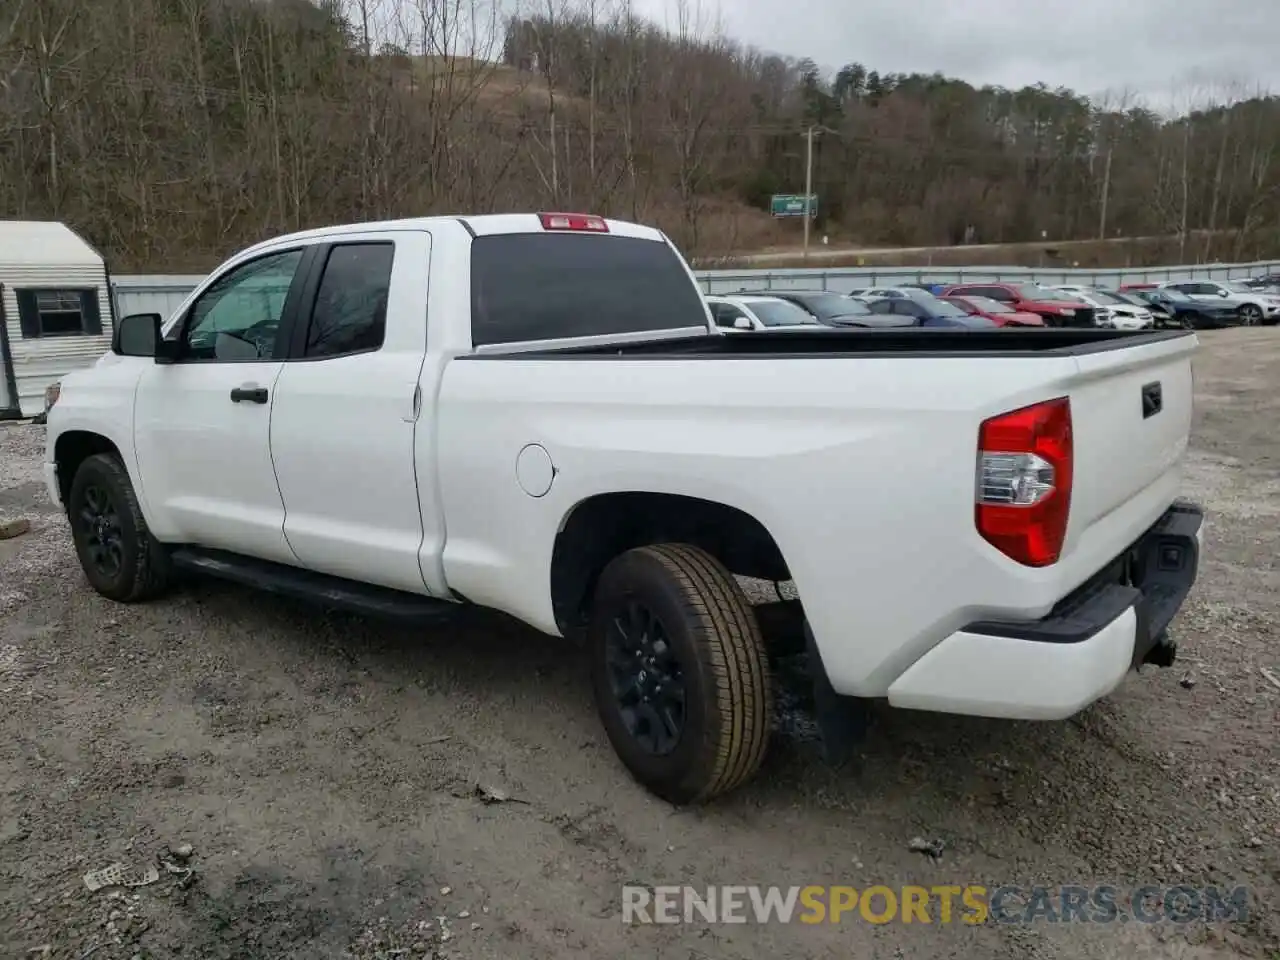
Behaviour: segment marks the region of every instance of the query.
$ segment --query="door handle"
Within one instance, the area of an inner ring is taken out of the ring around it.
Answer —
[[[238,387],[230,390],[230,399],[236,403],[244,401],[265,405],[268,401],[268,392],[267,388],[248,385]]]

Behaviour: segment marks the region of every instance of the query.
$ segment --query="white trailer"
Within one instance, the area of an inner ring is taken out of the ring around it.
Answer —
[[[57,222],[0,220],[0,419],[32,418],[44,412],[44,389],[70,371],[90,365],[110,348],[113,317],[109,278],[104,258],[92,245],[65,224]]]

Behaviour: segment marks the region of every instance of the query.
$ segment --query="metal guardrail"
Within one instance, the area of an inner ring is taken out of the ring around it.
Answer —
[[[1111,288],[1127,283],[1155,283],[1173,280],[1207,279],[1218,280],[1240,279],[1261,274],[1280,273],[1280,260],[1247,263],[1184,265],[1119,269],[1051,268],[1008,266],[978,267],[895,267],[891,266],[701,270],[694,273],[705,293],[731,293],[743,290],[787,290],[816,289],[843,292],[865,286],[890,286],[903,283],[945,283],[1011,281],[1036,281],[1047,284],[1076,284]],[[167,317],[203,278],[191,275],[126,276],[112,277],[112,295],[117,317],[133,313],[156,312]]]
[[[828,290],[842,292],[864,286],[891,286],[904,283],[958,283],[1006,281],[1021,282],[1035,281],[1046,284],[1076,284],[1110,289],[1128,283],[1154,283],[1190,279],[1227,280],[1280,272],[1280,261],[1262,261],[1253,263],[1185,265],[1120,269],[1050,268],[1007,266],[979,267],[900,267],[886,266],[694,271],[705,293],[730,293],[745,289],[810,290]]]

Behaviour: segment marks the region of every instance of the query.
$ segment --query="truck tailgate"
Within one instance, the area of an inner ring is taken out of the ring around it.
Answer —
[[[1069,385],[1074,439],[1074,472],[1070,517],[1063,557],[1082,552],[1108,559],[1124,548],[1164,510],[1178,491],[1181,479],[1181,460],[1187,446],[1191,423],[1193,392],[1191,360],[1198,343],[1195,337],[1183,337],[1078,355],[1078,372]]]

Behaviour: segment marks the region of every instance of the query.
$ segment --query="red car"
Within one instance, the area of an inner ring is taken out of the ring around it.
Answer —
[[[945,296],[941,299],[963,310],[968,314],[985,317],[991,320],[998,326],[1045,327],[1045,322],[1039,314],[1015,310],[1012,306],[983,296],[971,295],[967,296]]]
[[[951,285],[943,289],[938,296],[945,297],[959,296],[968,297],[975,296],[984,297],[1006,304],[1015,311],[1033,313],[1043,318],[1045,325],[1052,327],[1096,327],[1095,312],[1092,306],[1061,291],[1053,290],[1032,282],[1022,282],[988,282]]]
[[[1154,283],[1144,282],[1142,283],[1136,283],[1124,284],[1119,287],[1119,292],[1126,292],[1138,290],[1150,290],[1158,288],[1158,284]]]

